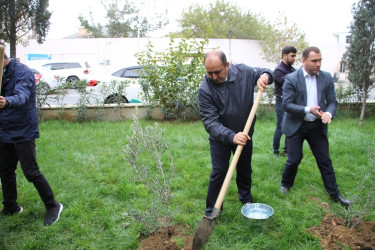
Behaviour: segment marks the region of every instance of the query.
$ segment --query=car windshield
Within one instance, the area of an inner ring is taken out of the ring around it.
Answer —
[[[145,74],[145,70],[144,72],[143,67],[139,66],[137,67],[131,67],[123,68],[114,72],[112,75],[117,77],[128,78],[138,78],[141,76],[139,75],[144,76]]]

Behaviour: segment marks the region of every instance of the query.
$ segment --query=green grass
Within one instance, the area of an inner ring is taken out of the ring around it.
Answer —
[[[147,210],[152,196],[145,187],[134,179],[132,169],[124,160],[122,149],[126,144],[126,136],[130,134],[131,121],[74,123],[59,121],[47,121],[40,124],[41,138],[37,140],[37,155],[40,168],[53,188],[56,198],[65,206],[59,223],[48,227],[43,226],[45,210],[41,200],[33,186],[28,182],[18,167],[18,201],[24,208],[24,213],[16,216],[0,218],[0,249],[137,249],[139,243],[138,239],[142,226],[123,215],[132,209]],[[318,206],[322,201],[330,204],[329,212],[344,217],[344,210],[340,205],[331,202],[325,190],[315,161],[306,142],[304,146],[304,158],[299,168],[295,183],[288,196],[283,196],[279,191],[281,176],[286,157],[275,158],[272,154],[272,138],[275,125],[273,113],[257,120],[254,137],[253,170],[253,182],[252,191],[255,201],[271,205],[275,211],[266,229],[258,230],[247,223],[240,213],[241,205],[237,197],[237,188],[233,179],[224,202],[224,209],[218,219],[218,223],[205,249],[321,249],[319,240],[306,233],[306,229],[319,224],[324,214],[324,209]],[[200,121],[188,123],[174,122],[163,122],[159,125],[167,131],[165,139],[170,142],[169,152],[173,155],[177,172],[173,182],[172,209],[176,212],[173,223],[181,225],[188,225],[186,235],[193,235],[204,212],[208,180],[211,169],[208,136]],[[375,117],[367,117],[363,126],[358,128],[358,119],[338,115],[329,128],[330,149],[337,180],[341,193],[348,198],[352,197],[364,175],[374,167],[369,156],[375,149],[374,135]],[[370,208],[371,215],[365,219],[374,220],[374,208]],[[154,125],[153,121],[141,121],[142,125]]]

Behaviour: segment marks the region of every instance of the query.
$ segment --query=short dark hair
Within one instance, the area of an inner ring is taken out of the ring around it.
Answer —
[[[302,57],[305,59],[307,59],[311,51],[315,52],[316,53],[320,53],[320,49],[316,47],[312,46],[310,47],[309,47],[303,50]]]
[[[282,50],[282,58],[284,54],[288,55],[290,53],[297,53],[297,49],[295,47],[291,46],[285,46]]]
[[[207,56],[211,54],[217,55],[220,59],[224,67],[225,65],[226,67],[227,61],[227,60],[226,56],[224,52],[220,50],[212,50],[208,52],[207,52],[204,57],[204,65],[206,60]]]

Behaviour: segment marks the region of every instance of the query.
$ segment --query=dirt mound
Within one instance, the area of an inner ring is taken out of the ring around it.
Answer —
[[[324,217],[321,226],[315,226],[307,230],[307,231],[320,239],[323,249],[331,249],[329,250],[343,249],[344,246],[349,247],[352,249],[367,249],[365,250],[375,249],[375,221],[363,221],[356,227],[352,229],[346,227],[344,219],[332,216]]]
[[[140,245],[139,250],[191,250],[192,242],[192,237],[184,235],[183,232],[184,230],[180,227],[177,226],[175,227],[170,226],[167,231],[162,229],[162,232],[157,232],[146,238],[140,238]],[[179,247],[177,243],[177,238],[183,239],[184,243],[184,247]],[[184,226],[188,228],[188,225]]]

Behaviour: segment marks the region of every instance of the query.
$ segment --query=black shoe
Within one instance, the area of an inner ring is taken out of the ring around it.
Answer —
[[[18,206],[17,210],[13,211],[9,210],[5,208],[2,210],[0,212],[1,215],[6,216],[18,214],[23,212],[23,208],[20,206]]]
[[[241,202],[243,205],[248,204],[250,204],[254,202],[252,200],[248,200],[246,201],[241,201]]]
[[[54,207],[49,209],[47,209],[47,211],[44,222],[44,226],[49,226],[55,223],[59,220],[60,215],[63,209],[63,205],[59,203],[56,203],[58,204]]]
[[[348,200],[343,197],[339,194],[337,195],[332,195],[331,197],[334,202],[338,202],[339,203],[346,208],[348,208],[352,203]]]
[[[289,188],[284,186],[281,186],[280,190],[282,194],[283,193],[284,195],[288,194],[289,190]]]
[[[282,156],[285,157],[289,156],[288,155],[288,153],[287,152],[283,152]]]
[[[273,154],[274,156],[279,157],[279,152],[275,152],[274,150]]]

